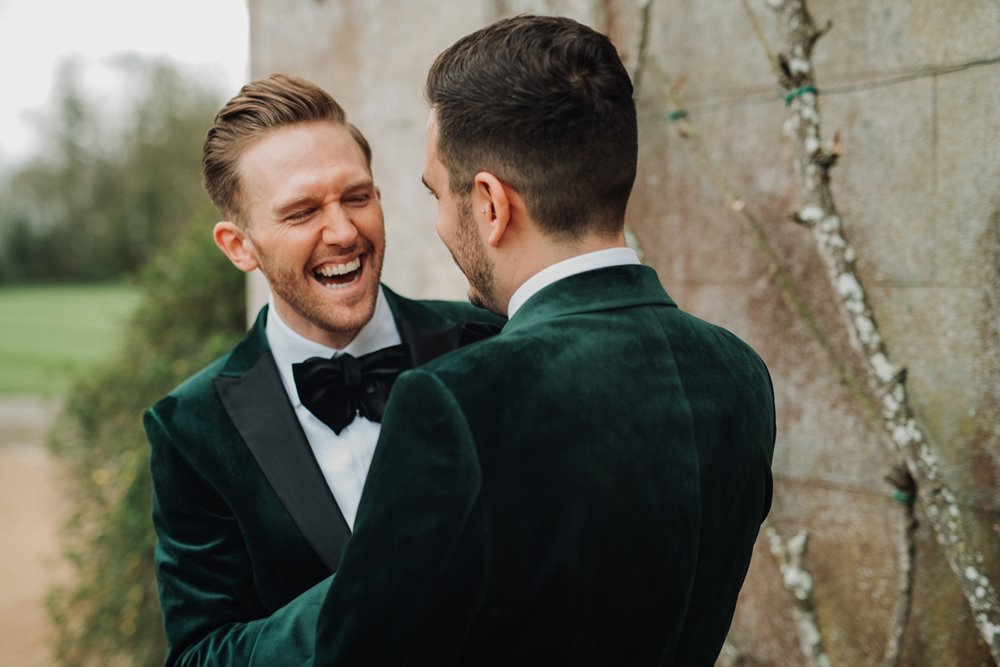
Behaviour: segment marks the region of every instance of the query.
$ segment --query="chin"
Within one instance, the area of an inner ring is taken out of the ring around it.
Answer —
[[[467,299],[472,305],[489,311],[502,316],[505,315],[496,306],[491,299],[486,298],[482,293],[471,288],[467,292]]]
[[[470,290],[467,294],[467,300],[473,305],[482,308],[488,308],[484,301],[482,297],[477,293]]]
[[[332,303],[325,310],[329,321],[334,324],[336,329],[359,328],[368,322],[372,318],[375,309],[377,292],[367,292],[348,303]]]

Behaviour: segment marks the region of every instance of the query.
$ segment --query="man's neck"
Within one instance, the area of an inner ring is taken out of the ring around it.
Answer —
[[[334,350],[343,350],[353,341],[361,330],[361,328],[350,330],[340,330],[334,331],[324,328],[293,311],[287,303],[276,300],[272,294],[269,299],[269,309],[278,316],[282,324],[297,335],[315,343]]]
[[[348,332],[331,332],[324,330],[319,331],[320,335],[311,330],[303,332],[286,318],[277,300],[271,295],[269,299],[270,312],[274,314],[274,318],[269,318],[269,329],[272,325],[282,330],[281,338],[286,340],[297,339],[303,344],[325,351],[328,355],[336,352],[349,351],[356,356],[400,342],[394,319],[389,305],[380,287],[372,317],[365,325],[356,330]]]

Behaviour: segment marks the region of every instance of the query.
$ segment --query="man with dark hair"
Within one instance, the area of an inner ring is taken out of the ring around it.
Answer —
[[[247,84],[218,114],[203,146],[204,183],[224,219],[214,227],[214,241],[239,270],[261,270],[273,294],[247,336],[230,352],[182,384],[146,412],[145,427],[152,446],[153,518],[157,536],[155,565],[168,645],[167,664],[300,665],[312,660],[317,611],[350,532],[379,429],[387,393],[399,372],[424,362],[471,339],[465,322],[500,319],[467,304],[408,300],[379,284],[385,242],[379,191],[372,178],[370,146],[330,95],[308,81],[279,74]]]
[[[524,16],[504,20],[465,37],[441,54],[429,72],[426,91],[431,105],[423,181],[438,200],[437,231],[468,279],[471,300],[510,317],[501,334],[400,375],[389,403],[353,535],[320,614],[316,656],[318,665],[713,665],[726,635],[759,528],[770,507],[775,426],[772,388],[766,366],[749,347],[729,332],[678,310],[652,271],[624,243],[624,213],[636,171],[637,133],[631,81],[609,39],[570,19]]]

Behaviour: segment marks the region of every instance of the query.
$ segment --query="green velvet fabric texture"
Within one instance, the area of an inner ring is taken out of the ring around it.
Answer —
[[[268,380],[272,388],[280,385],[264,332],[266,307],[246,337],[234,350],[185,382],[145,413],[144,422],[150,443],[153,484],[153,519],[158,539],[155,564],[168,644],[167,665],[302,665],[312,660],[318,611],[331,577],[330,559],[338,559],[341,546],[329,539],[338,553],[321,554],[303,532],[302,517],[291,511],[270,481],[276,472],[295,483],[299,476],[314,482],[316,507],[329,507],[329,525],[347,529],[281,388],[265,397],[251,373]],[[385,289],[386,298],[401,329],[422,331],[427,339],[469,321],[498,321],[493,315],[464,303],[411,301]],[[217,390],[218,382],[243,382],[253,404],[239,407],[262,416],[262,423],[286,414],[288,430],[255,445],[270,451],[282,447],[275,457],[277,470],[263,470]],[[299,459],[285,458],[284,453],[295,442]]]
[[[582,273],[552,284],[531,297],[496,337],[458,350],[399,377],[393,390],[351,538],[319,616],[316,665],[712,665],[724,641],[760,525],[770,508],[772,485],[770,469],[775,439],[773,393],[768,371],[759,357],[733,334],[678,310],[649,267],[623,266]]]

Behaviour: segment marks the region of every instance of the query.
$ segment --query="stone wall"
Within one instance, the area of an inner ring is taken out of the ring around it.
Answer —
[[[776,492],[769,524],[786,537],[804,527],[811,535],[805,563],[814,576],[818,618],[833,665],[878,665],[900,586],[899,555],[906,515],[883,478],[899,459],[879,425],[840,378],[811,327],[790,305],[743,215],[731,207],[717,183],[722,178],[755,218],[831,349],[858,370],[834,294],[810,232],[790,219],[802,199],[793,146],[781,129],[789,113],[742,2],[652,0],[640,92],[640,167],[628,220],[646,262],[658,269],[665,286],[683,309],[735,331],[762,353],[775,379],[779,426],[775,463]],[[983,570],[1000,586],[1000,41],[1000,5],[994,0],[894,0],[810,0],[816,22],[832,21],[832,29],[817,44],[814,60],[825,136],[839,132],[843,154],[833,173],[833,189],[848,238],[857,250],[859,272],[894,363],[905,368],[912,407],[938,455],[944,476],[973,525],[976,546],[987,555]],[[309,77],[332,91],[374,145],[376,179],[382,188],[389,247],[384,280],[406,295],[461,297],[465,284],[433,233],[434,205],[419,182],[427,110],[421,92],[424,74],[436,54],[460,36],[501,16],[527,11],[567,14],[610,34],[632,68],[637,64],[642,2],[480,0],[446,4],[424,0],[250,0],[252,75],[283,71]],[[903,636],[902,665],[987,664],[992,663],[918,501],[913,612]],[[761,539],[730,635],[745,664],[802,664],[789,593],[783,588],[775,559]],[[668,83],[682,80],[683,107],[695,135],[683,138],[672,121]],[[763,0],[749,1],[771,43],[778,25]],[[698,158],[698,140],[709,160]]]
[[[449,3],[446,13],[439,2],[394,0],[364,2],[336,0],[248,0],[251,34],[251,75],[258,78],[276,72],[299,74],[324,87],[344,106],[350,121],[359,127],[374,148],[373,173],[380,188],[386,220],[387,252],[382,279],[400,294],[413,297],[465,298],[465,281],[434,233],[435,205],[420,179],[424,162],[424,134],[428,110],[423,98],[423,84],[427,69],[439,51],[459,37],[491,21],[493,14],[483,2]],[[251,298],[256,304],[262,297],[259,280]]]

